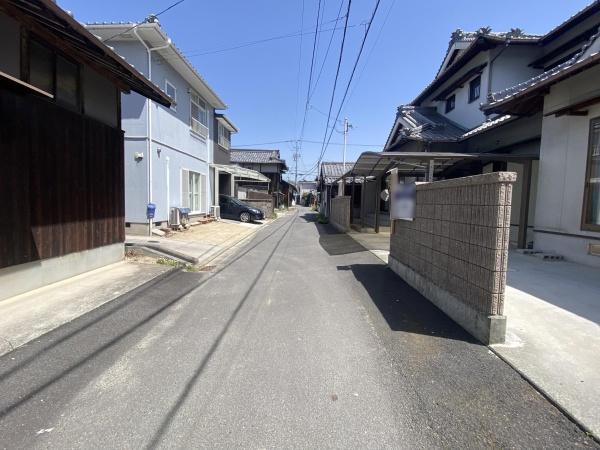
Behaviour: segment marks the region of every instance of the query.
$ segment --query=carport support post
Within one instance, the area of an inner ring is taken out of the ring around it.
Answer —
[[[353,223],[353,208],[355,196],[355,186],[356,178],[354,175],[352,178],[351,194],[350,211],[350,223]]]
[[[428,174],[427,181],[429,182],[433,182],[434,180],[434,173],[435,161],[434,159],[430,159],[429,161],[428,170]]]
[[[379,220],[380,200],[381,200],[380,195],[380,191],[382,178],[378,177],[375,181],[375,228],[375,233],[379,233]]]
[[[235,191],[235,178],[234,174],[231,174],[230,179],[230,193],[231,197],[237,197]]]
[[[518,248],[524,249],[527,248],[527,232],[528,226],[529,204],[532,169],[532,161],[528,160],[523,163],[523,176],[521,193],[520,212],[518,234]]]
[[[389,191],[390,197],[390,231],[393,236],[395,227],[395,222],[392,218],[393,198],[394,191],[397,189],[398,181],[398,168],[393,168],[390,172],[390,193]]]
[[[367,184],[366,176],[363,176],[363,181],[361,187],[361,194],[360,215],[360,222],[361,232],[365,225],[365,212],[366,182]]]
[[[214,171],[214,205],[219,205],[219,171],[215,166]]]

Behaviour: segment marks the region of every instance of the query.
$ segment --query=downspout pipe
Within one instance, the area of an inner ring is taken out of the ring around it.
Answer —
[[[147,203],[152,203],[153,197],[153,182],[152,161],[153,157],[152,148],[152,100],[148,98],[146,99],[147,119],[147,148],[148,162],[147,166],[148,170],[147,177],[148,181],[147,192]],[[165,49],[170,47],[172,43],[169,37],[166,44],[162,46],[151,48],[146,43],[138,34],[138,29],[137,27],[133,29],[133,33],[146,50],[147,54],[148,78],[152,83],[152,52],[155,51]],[[152,236],[153,219],[149,219],[148,224],[148,235]]]

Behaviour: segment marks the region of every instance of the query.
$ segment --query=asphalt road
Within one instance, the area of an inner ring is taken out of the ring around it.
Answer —
[[[397,278],[379,259],[347,237],[314,222],[315,215],[303,209],[261,230],[237,255],[221,263],[215,273],[171,272],[0,358],[0,448],[13,449],[49,448],[122,449],[153,448],[396,448],[419,449],[442,448],[595,448],[599,447],[510,368]]]

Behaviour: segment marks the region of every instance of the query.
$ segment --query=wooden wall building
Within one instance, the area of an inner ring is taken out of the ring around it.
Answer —
[[[1,0],[0,5],[0,129],[2,160],[0,166],[0,300],[122,259],[124,236],[124,184],[123,135],[120,124],[120,93],[133,90],[167,106],[171,100],[50,0],[25,1]]]

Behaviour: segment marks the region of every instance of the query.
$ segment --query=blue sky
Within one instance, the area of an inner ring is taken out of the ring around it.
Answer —
[[[187,0],[160,17],[161,26],[229,106],[227,113],[241,131],[233,140],[234,145],[258,144],[279,141],[293,141],[299,137],[305,107],[314,33],[318,0]],[[410,101],[431,81],[444,55],[451,32],[457,28],[474,30],[487,25],[500,32],[517,26],[529,33],[545,33],[588,4],[590,0],[507,0],[493,2],[482,0],[434,0],[413,2],[382,0],[375,19],[347,101],[340,117],[347,116],[354,127],[349,133],[348,162],[354,159],[363,151],[380,149],[392,127],[397,105]],[[176,0],[58,0],[61,7],[73,11],[78,21],[140,21],[149,14],[163,10]],[[303,139],[313,141],[323,140],[342,31],[337,30],[330,52],[311,100]],[[353,0],[346,45],[334,108],[336,112],[374,4],[376,0]],[[298,172],[305,172],[313,166],[321,150],[321,144],[303,142]],[[331,30],[342,0],[321,0],[324,10],[322,29]],[[343,136],[335,131],[324,157],[324,161],[341,161]],[[332,31],[320,32],[314,72],[321,68]],[[296,36],[244,47],[229,51],[215,51],[253,41],[297,33],[301,30],[308,34]],[[278,148],[292,168],[293,142],[254,146],[258,148]],[[304,3],[304,17],[300,14]]]

